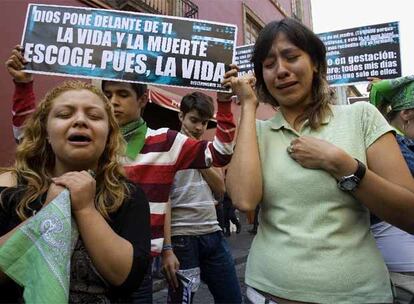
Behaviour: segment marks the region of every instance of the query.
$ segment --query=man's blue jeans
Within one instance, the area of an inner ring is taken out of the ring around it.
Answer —
[[[210,291],[214,298],[215,303],[242,303],[242,297],[239,282],[236,274],[234,262],[228,245],[221,230],[213,233],[197,236],[172,236],[172,243],[174,252],[180,263],[180,270],[187,270],[199,268],[201,273],[201,280],[206,283]],[[174,292],[170,287],[169,292],[169,303],[182,303],[182,296],[179,290]]]

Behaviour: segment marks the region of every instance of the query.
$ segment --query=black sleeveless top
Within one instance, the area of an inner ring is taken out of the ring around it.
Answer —
[[[138,288],[149,266],[150,256],[150,215],[148,202],[142,190],[133,184],[129,184],[130,194],[121,207],[115,212],[111,214],[108,223],[116,233],[130,242],[133,247],[133,264],[127,279],[119,286],[112,286],[102,278],[94,267],[80,236],[77,242],[71,260],[69,303],[105,303],[118,302],[128,298],[128,294]],[[21,223],[15,211],[15,206],[21,194],[22,188],[8,188],[0,187],[1,197],[4,206],[0,208],[0,236],[5,234]],[[10,279],[6,284],[0,284],[0,303],[18,303],[22,302],[23,289]],[[45,197],[43,195],[29,205],[28,216],[32,215],[41,209]]]

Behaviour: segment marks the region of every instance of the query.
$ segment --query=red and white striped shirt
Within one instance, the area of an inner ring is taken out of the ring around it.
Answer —
[[[14,82],[15,86],[15,91],[13,96],[12,113],[12,124],[14,137],[18,142],[21,138],[22,134],[22,128],[23,124],[29,115],[34,112],[35,106],[35,96],[33,90],[33,82],[25,83],[20,83]]]
[[[213,164],[218,167],[226,165],[230,161],[233,150],[233,143],[235,132],[235,126],[231,112],[231,103],[218,103],[218,106],[216,135],[213,142],[201,141],[193,140],[178,132],[165,128],[154,130],[148,128],[145,143],[142,149],[136,158],[132,160],[125,157],[123,160],[125,170],[130,180],[142,187],[150,203],[152,240],[151,247],[151,251],[153,255],[157,255],[161,253],[163,242],[163,232],[166,209],[170,191],[176,171],[191,168],[196,169],[209,167]]]

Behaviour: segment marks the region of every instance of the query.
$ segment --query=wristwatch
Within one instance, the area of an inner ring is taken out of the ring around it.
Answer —
[[[366,172],[366,166],[361,162],[357,159],[354,159],[357,161],[358,165],[357,169],[354,174],[348,176],[344,176],[339,179],[337,184],[339,189],[344,191],[351,192],[355,190],[358,186],[360,183]]]

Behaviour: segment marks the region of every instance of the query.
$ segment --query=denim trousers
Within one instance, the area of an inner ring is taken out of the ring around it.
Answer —
[[[193,270],[199,269],[201,279],[208,287],[214,299],[214,303],[241,303],[242,299],[239,281],[236,274],[234,261],[227,243],[221,231],[197,236],[172,236],[172,243],[175,254],[180,263],[180,271]],[[169,290],[169,303],[181,303],[182,296],[179,289],[174,292],[170,287]]]

